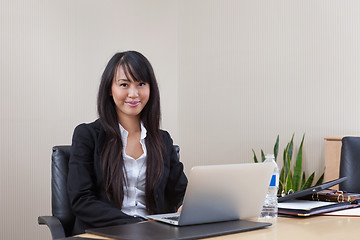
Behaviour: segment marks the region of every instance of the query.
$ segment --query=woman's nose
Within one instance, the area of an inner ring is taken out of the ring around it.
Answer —
[[[136,86],[131,85],[131,87],[129,89],[129,97],[134,98],[134,97],[138,97],[138,90]]]

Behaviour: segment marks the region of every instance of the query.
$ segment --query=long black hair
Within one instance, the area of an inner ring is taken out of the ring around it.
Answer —
[[[123,145],[119,125],[119,121],[114,100],[110,93],[114,78],[120,66],[122,66],[126,75],[131,77],[135,81],[142,81],[150,84],[150,98],[140,114],[140,119],[143,123],[147,131],[147,135],[145,141],[147,152],[147,162],[146,177],[145,198],[147,211],[152,214],[155,209],[155,205],[153,191],[161,176],[163,168],[162,151],[163,146],[159,128],[161,119],[160,104],[160,96],[158,86],[152,66],[145,56],[138,52],[133,51],[116,53],[109,61],[103,73],[99,88],[97,103],[97,107],[100,120],[105,132],[105,139],[101,154],[102,169],[104,185],[107,196],[111,200],[121,209],[124,197],[124,188],[126,181],[123,170],[124,166],[123,153],[122,155]]]

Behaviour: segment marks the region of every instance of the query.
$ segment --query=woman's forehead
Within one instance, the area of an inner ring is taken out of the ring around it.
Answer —
[[[124,65],[119,65],[116,71],[116,79],[120,79],[132,81],[136,81],[136,79],[134,79],[133,74],[134,73],[130,73],[127,67],[122,66]]]

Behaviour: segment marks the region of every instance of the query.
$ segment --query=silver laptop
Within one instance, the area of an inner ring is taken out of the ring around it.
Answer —
[[[182,213],[159,214],[147,216],[148,218],[178,226],[207,223],[233,220],[253,218],[260,215],[272,174],[274,169],[274,165],[270,163],[247,163],[243,164],[213,165],[192,167],[188,184],[183,203]]]

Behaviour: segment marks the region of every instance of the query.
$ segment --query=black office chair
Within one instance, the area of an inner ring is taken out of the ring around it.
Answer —
[[[38,216],[38,223],[41,225],[47,225],[49,228],[53,239],[65,238],[72,235],[72,232],[75,220],[75,217],[72,212],[70,202],[67,191],[68,162],[69,162],[71,146],[54,146],[52,149],[52,163],[51,167],[52,175],[51,179],[52,195],[52,216]],[[173,146],[177,154],[179,160],[179,155],[180,147],[176,145]]]
[[[52,216],[38,216],[38,222],[40,225],[45,224],[49,227],[53,239],[64,238],[71,235],[74,226],[75,218],[72,212],[68,195],[67,190],[68,162],[69,162],[71,146],[54,146],[52,149],[52,154],[51,161],[52,159],[51,170],[52,174],[51,179],[52,203]]]
[[[345,176],[349,178],[345,181],[339,184],[339,190],[355,193],[360,193],[360,137],[344,137],[342,140],[341,156],[340,161],[340,169],[339,174],[340,178]]]

